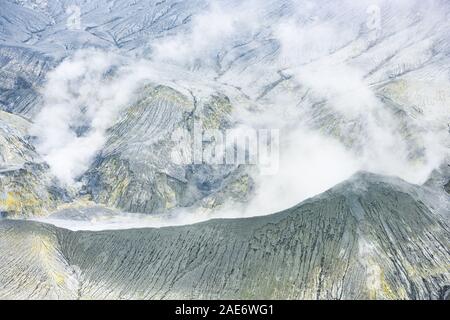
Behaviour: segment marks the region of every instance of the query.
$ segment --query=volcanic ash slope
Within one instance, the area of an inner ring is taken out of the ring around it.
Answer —
[[[106,299],[163,299],[178,298],[201,299],[227,298],[308,299],[440,299],[448,297],[450,286],[449,264],[450,258],[450,246],[448,218],[430,210],[420,199],[421,187],[410,185],[400,179],[388,178],[361,172],[347,181],[324,193],[280,213],[244,219],[214,220],[192,225],[154,229],[135,229],[93,232],[74,232],[34,222],[6,220],[0,221],[0,298],[40,299],[55,298]]]

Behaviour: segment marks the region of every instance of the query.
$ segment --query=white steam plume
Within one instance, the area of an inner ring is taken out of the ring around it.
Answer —
[[[275,2],[254,2],[243,4],[223,5],[212,2],[202,14],[193,17],[190,31],[169,36],[153,43],[153,62],[158,65],[172,64],[192,71],[217,88],[224,83],[215,82],[215,78],[232,85],[250,96],[259,111],[247,111],[246,106],[234,101],[236,119],[243,125],[258,128],[281,129],[280,169],[277,175],[256,177],[257,193],[245,212],[223,211],[220,216],[259,215],[285,209],[321,192],[344,180],[358,170],[366,170],[376,173],[398,176],[410,182],[420,184],[425,182],[431,171],[439,166],[449,154],[447,125],[450,118],[449,96],[436,100],[437,90],[450,91],[448,74],[430,81],[426,74],[437,74],[435,69],[423,71],[424,80],[417,81],[412,75],[394,77],[402,70],[427,59],[434,49],[432,40],[414,48],[416,32],[422,36],[432,34],[434,22],[441,21],[441,33],[448,25],[442,17],[442,2],[434,1],[427,7],[416,1],[341,1],[338,6],[331,1],[294,1],[292,7],[299,8],[280,18],[268,18]],[[95,154],[105,142],[105,131],[113,122],[121,105],[132,98],[133,91],[144,77],[131,66],[120,66],[112,78],[105,80],[103,73],[116,63],[113,58],[100,54],[95,67],[89,54],[80,59],[75,56],[51,77],[44,93],[46,104],[36,123],[36,134],[40,139],[39,149],[60,179],[70,182],[85,170]],[[249,52],[256,51],[262,43],[266,44],[274,40],[279,47],[275,53],[239,65],[239,58],[225,74],[217,75],[216,58],[231,54],[230,48],[250,43]],[[395,81],[408,87],[395,93],[403,103],[404,120],[396,114],[380,98],[380,84]],[[367,30],[367,9],[372,5],[379,5],[382,16],[380,29]],[[278,80],[278,70],[291,77],[257,101],[260,90],[274,78]],[[87,118],[91,128],[85,136],[77,136],[74,131],[80,117],[85,124]],[[114,89],[125,84],[128,89],[118,96]],[[413,113],[411,106],[420,103],[420,112]],[[172,76],[175,81],[186,79],[177,79],[182,73],[173,72]],[[102,112],[107,114],[106,120],[93,121],[96,117],[103,118]],[[413,95],[424,99],[408,100]],[[414,92],[409,86],[416,80]],[[101,89],[101,94],[91,88]],[[87,113],[80,111],[86,106]],[[449,60],[443,60],[444,67]]]
[[[56,69],[49,73],[47,81],[42,91],[43,99],[43,107],[36,117],[32,128],[31,133],[37,137],[37,150],[42,155],[54,174],[62,183],[70,185],[74,183],[77,177],[86,171],[97,152],[102,148],[106,140],[105,132],[115,121],[121,108],[129,102],[144,79],[149,77],[151,71],[144,66],[139,60],[131,64],[126,64],[124,59],[114,54],[96,50],[83,50],[61,63]]]

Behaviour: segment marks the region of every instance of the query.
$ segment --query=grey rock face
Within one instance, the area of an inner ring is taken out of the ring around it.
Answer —
[[[128,0],[116,3],[104,0],[79,4],[82,22],[80,28],[72,28],[67,24],[74,12],[69,9],[75,5],[72,1],[45,1],[40,2],[29,0],[4,0],[0,6],[0,110],[17,113],[31,118],[36,114],[40,98],[37,92],[45,79],[46,74],[59,62],[76,50],[91,47],[113,50],[117,49],[146,51],[151,41],[175,29],[182,29],[188,23],[193,12],[199,10],[203,1],[184,3],[173,1],[142,1]]]
[[[0,45],[0,106],[1,110],[16,113],[31,118],[36,112],[39,105],[40,97],[37,91],[39,87],[43,83],[46,73],[50,70],[54,63],[52,58],[32,49],[15,46],[10,46]]]
[[[46,164],[26,163],[23,166],[15,168],[8,168],[0,170],[0,210],[4,216],[13,217],[45,216],[57,208],[59,204],[71,201],[71,197],[68,191],[61,187],[52,177],[49,173],[49,169]]]
[[[401,181],[383,178],[368,174],[360,174],[346,182],[291,209],[269,216],[245,219],[215,220],[193,225],[155,229],[142,229],[94,232],[72,232],[32,222],[3,220],[0,224],[0,249],[2,255],[13,247],[18,248],[0,262],[0,298],[40,298],[57,297],[98,298],[138,298],[143,299],[198,298],[345,299],[443,299],[450,280],[448,265],[450,240],[448,221],[431,211],[413,196],[403,191],[410,186]],[[19,287],[18,281],[11,281],[8,275],[14,275],[14,279],[24,279],[25,286]],[[39,290],[32,291],[28,288],[37,286]],[[14,259],[15,264],[10,264],[8,259]]]
[[[0,210],[3,216],[19,216],[44,215],[55,209],[59,204],[70,199],[67,191],[56,182],[50,173],[48,165],[44,163],[33,147],[28,136],[28,130],[30,123],[26,120],[19,116],[0,111]]]
[[[39,158],[33,146],[30,142],[27,136],[30,123],[21,117],[6,112],[0,111],[0,167],[13,166],[19,166],[28,161],[33,161]]]
[[[203,102],[197,101],[192,102],[188,97],[173,89],[163,86],[147,86],[140,95],[141,99],[123,111],[119,121],[108,132],[108,141],[93,165],[83,177],[85,187],[83,192],[90,194],[94,201],[131,212],[155,213],[175,208],[190,206],[204,198],[220,192],[222,200],[232,198],[244,198],[251,191],[250,182],[242,185],[239,197],[234,196],[229,184],[238,184],[239,179],[245,174],[245,170],[232,165],[228,166],[222,165],[213,166],[205,163],[195,164],[190,162],[178,163],[173,155],[174,150],[185,150],[185,155],[192,158],[194,121],[200,124],[199,130],[208,129],[217,129],[221,130],[231,127],[230,116],[232,107],[228,99],[221,95],[213,96]],[[184,130],[189,136],[182,140],[175,140],[173,135],[176,130]]]

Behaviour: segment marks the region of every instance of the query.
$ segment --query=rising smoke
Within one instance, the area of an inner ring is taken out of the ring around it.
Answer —
[[[218,216],[233,216],[267,214],[290,207],[335,185],[359,170],[398,176],[412,183],[423,184],[434,169],[438,168],[448,155],[448,140],[447,123],[450,116],[446,98],[423,101],[420,113],[401,115],[379,95],[387,89],[381,86],[395,72],[402,74],[392,66],[402,65],[401,60],[392,65],[382,60],[399,50],[395,43],[407,46],[410,34],[401,35],[402,28],[418,20],[418,31],[424,34],[433,29],[432,21],[443,21],[438,0],[426,8],[417,1],[401,1],[393,5],[387,1],[365,2],[344,1],[337,6],[330,3],[326,6],[307,1],[293,2],[290,7],[297,9],[280,18],[275,15],[272,5],[254,1],[244,4],[214,2],[192,20],[190,29],[161,39],[151,44],[153,51],[151,61],[135,60],[96,50],[81,51],[65,61],[51,73],[43,90],[44,104],[32,131],[39,138],[37,148],[58,178],[66,184],[72,184],[89,166],[106,141],[106,130],[115,123],[122,107],[131,102],[137,89],[152,77],[155,66],[172,65],[171,76],[176,81],[177,75],[200,74],[204,82],[237,87],[259,107],[250,112],[247,104],[235,100],[235,120],[248,128],[280,128],[280,170],[273,176],[254,176],[257,183],[256,196],[240,214],[228,208]],[[264,58],[254,57],[239,65],[239,58],[225,66],[237,54],[233,51],[250,42],[256,48],[263,42],[276,48]],[[447,76],[431,82],[419,82],[415,94],[419,97],[436,95],[435,88],[450,88]],[[371,5],[379,6],[382,15],[387,21],[379,20],[380,25],[368,24],[367,8]],[[282,72],[287,81],[261,95],[263,84]],[[413,52],[404,51],[405,69],[410,61],[422,61],[429,47]],[[363,57],[365,51],[377,45],[376,56]],[[399,32],[393,44],[387,35]],[[394,22],[390,15],[398,13]],[[399,92],[400,100],[408,102]],[[191,82],[192,88],[200,84]]]

